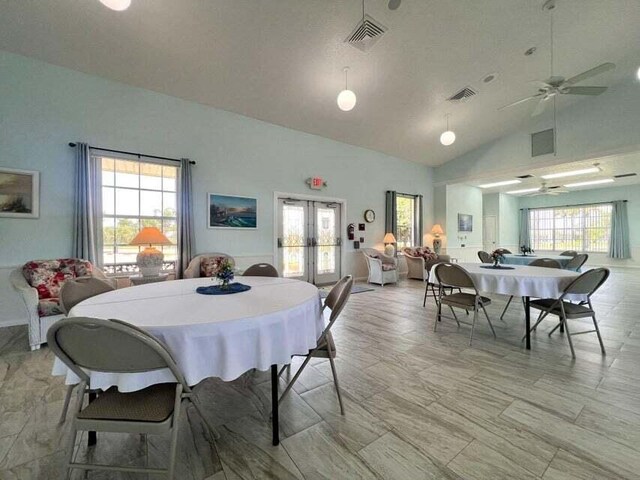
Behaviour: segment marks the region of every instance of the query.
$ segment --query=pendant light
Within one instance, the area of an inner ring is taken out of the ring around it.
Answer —
[[[449,129],[449,118],[450,114],[447,114],[446,117],[447,126],[447,130],[441,134],[440,139],[441,144],[445,146],[449,146],[453,144],[456,140],[456,136],[454,132],[453,131]]]
[[[101,3],[107,7],[115,11],[123,11],[127,9],[131,5],[131,0],[100,0]]]
[[[350,111],[355,107],[356,103],[356,96],[354,92],[348,89],[348,73],[349,67],[344,67],[345,79],[345,89],[341,91],[338,95],[337,100],[338,107],[343,111]]]

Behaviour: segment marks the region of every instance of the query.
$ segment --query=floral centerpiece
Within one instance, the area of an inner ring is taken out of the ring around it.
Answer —
[[[523,246],[520,246],[520,250],[525,257],[527,254],[531,254],[535,252],[534,251],[531,247],[525,245],[521,245]]]
[[[499,262],[504,259],[504,258],[503,254],[501,250],[494,250],[490,255],[491,258],[493,262],[494,267],[498,266]]]
[[[218,270],[216,274],[216,278],[222,282],[220,286],[221,289],[225,290],[229,288],[229,282],[233,281],[234,277],[234,272],[232,262],[228,259],[224,259],[220,264]]]

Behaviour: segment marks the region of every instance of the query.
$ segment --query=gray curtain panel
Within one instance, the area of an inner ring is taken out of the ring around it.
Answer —
[[[519,231],[519,245],[529,247],[531,246],[530,229],[530,217],[528,208],[524,208],[520,210]]]
[[[102,266],[102,205],[101,182],[101,159],[92,156],[88,143],[77,143],[76,148],[73,231],[73,238],[72,253],[74,257],[85,259],[98,266]]]
[[[423,227],[423,195],[417,195],[414,202],[415,208],[415,215],[417,227],[415,234],[415,238],[414,243],[415,246],[423,246],[423,238],[424,234]]]
[[[611,232],[609,250],[609,258],[623,259],[630,258],[629,229],[628,221],[627,204],[625,201],[614,201],[612,204],[612,213]]]
[[[397,195],[397,191],[387,191],[386,194],[385,226],[385,233],[393,233],[394,236],[397,236],[397,220],[396,215]]]
[[[176,274],[177,278],[183,278],[184,270],[187,268],[192,256],[194,248],[193,217],[192,190],[192,166],[189,159],[182,159],[179,177],[178,206],[178,213],[177,224],[178,236],[177,255]]]

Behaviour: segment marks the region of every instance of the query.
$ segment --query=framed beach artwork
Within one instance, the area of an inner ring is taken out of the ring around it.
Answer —
[[[245,229],[257,229],[257,198],[208,193],[208,228]]]
[[[23,218],[39,218],[39,172],[5,168],[0,166],[0,217]]]
[[[473,232],[473,216],[469,214],[462,214],[458,213],[458,232]]]

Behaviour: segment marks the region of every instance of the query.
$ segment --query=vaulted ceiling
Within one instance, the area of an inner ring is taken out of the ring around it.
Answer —
[[[549,14],[541,9],[543,0],[403,0],[398,10],[388,10],[386,0],[367,0],[366,12],[389,29],[366,54],[344,42],[362,16],[360,0],[134,0],[125,12],[112,12],[96,0],[4,0],[0,2],[0,48],[70,68],[234,112],[265,121],[431,165],[439,165],[527,123],[533,106],[526,104],[499,112],[500,106],[535,92],[535,86],[528,82],[549,77]],[[633,74],[640,63],[640,3],[636,0],[560,0],[554,14],[556,35],[555,73],[568,77],[605,62],[616,62],[619,67],[586,83],[607,86]],[[350,88],[356,92],[359,103],[350,113],[338,110],[335,97],[344,85],[342,66],[350,66]],[[462,104],[449,104],[445,99],[468,84],[478,91],[478,96]],[[458,139],[452,147],[444,147],[438,142],[448,112]],[[494,81],[485,85],[481,80],[489,73],[499,74]],[[525,57],[524,52],[534,45],[537,53]],[[570,100],[561,98],[558,107],[563,108]]]

